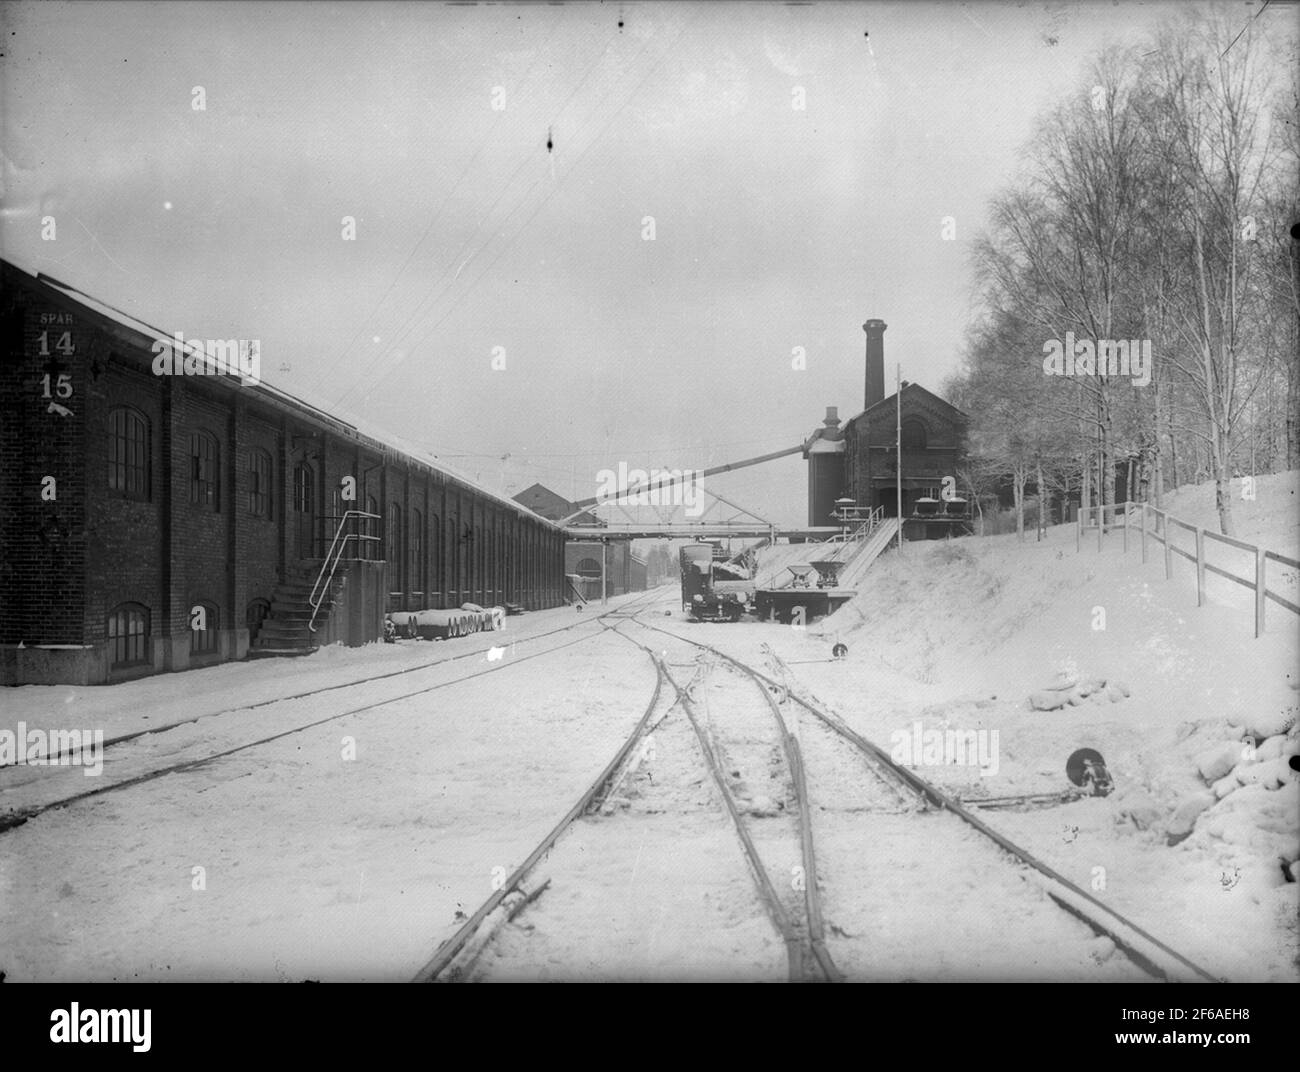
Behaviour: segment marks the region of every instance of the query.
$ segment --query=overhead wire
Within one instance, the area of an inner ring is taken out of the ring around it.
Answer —
[[[647,71],[618,109],[614,111],[596,136],[592,139],[565,173],[537,205],[524,223],[463,292],[455,299],[447,310],[411,348],[412,351],[426,340],[455,310],[460,303],[487,274],[527,228],[531,222],[575,170],[590,151],[600,140],[618,116],[631,102],[648,79],[674,49],[689,24],[688,20],[683,23],[672,43]],[[372,390],[396,371],[406,358],[399,356],[397,361],[372,384]],[[358,383],[339,400],[340,405],[354,393]]]
[[[437,303],[450,292],[463,270],[479,256],[503,231],[506,223],[526,202],[530,194],[541,182],[540,176],[529,185],[520,199],[501,220],[494,233],[488,236],[481,246],[462,261],[462,257],[473,244],[519,175],[543,147],[540,143],[521,159],[482,218],[432,285],[433,293],[418,304],[416,308],[397,330],[386,349],[391,354],[398,352],[402,343],[413,331],[420,320],[432,312]],[[618,33],[610,34],[603,48],[557,110],[551,114],[557,119],[563,113],[604,59]],[[361,376],[340,396],[336,404],[341,405],[354,395],[374,365],[383,357],[382,353],[372,358]],[[459,261],[459,265],[450,279],[446,278]]]
[[[373,321],[383,304],[393,292],[398,282],[431,232],[474,164],[500,128],[494,127],[484,137],[473,155],[463,168],[455,183],[451,186],[431,219],[383,294],[369,314],[361,321],[356,332],[335,358],[326,364],[312,380],[310,389],[316,389],[340,364]],[[563,20],[563,10],[547,37],[537,49],[533,60],[519,82],[515,92],[522,90],[545,53],[547,47],[557,32]]]

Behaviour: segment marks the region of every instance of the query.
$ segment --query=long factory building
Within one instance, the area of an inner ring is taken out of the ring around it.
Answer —
[[[174,338],[67,286],[1,261],[4,356],[0,384],[0,684],[49,683],[100,684],[264,654],[287,654],[334,642],[357,644],[379,639],[387,612],[514,603],[527,610],[556,606],[565,601],[565,542],[562,527],[381,434],[363,430],[230,367],[204,375],[157,374],[156,360]],[[323,599],[322,563],[340,559]]]

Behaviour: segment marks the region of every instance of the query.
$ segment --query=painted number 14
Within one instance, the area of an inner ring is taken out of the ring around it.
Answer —
[[[55,344],[55,349],[66,356],[71,356],[75,350],[70,331],[64,331],[59,337]],[[50,352],[48,340],[49,331],[43,331],[39,335],[40,347],[39,352],[41,356],[48,356]]]

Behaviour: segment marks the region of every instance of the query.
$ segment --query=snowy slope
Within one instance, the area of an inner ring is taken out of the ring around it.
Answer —
[[[1166,843],[1179,806],[1195,808],[1210,789],[1198,763],[1219,748],[1237,760],[1237,778],[1262,778],[1264,766],[1239,762],[1248,736],[1276,751],[1295,751],[1300,623],[1295,614],[1270,603],[1266,636],[1254,639],[1251,592],[1210,575],[1207,606],[1197,609],[1193,565],[1175,558],[1173,579],[1166,582],[1158,546],[1143,566],[1135,539],[1125,556],[1118,535],[1108,535],[1099,554],[1094,536],[1076,553],[1073,528],[1060,525],[1042,543],[1011,536],[912,544],[876,563],[856,598],[805,638],[804,648],[837,638],[850,646],[850,666],[802,667],[826,699],[844,705],[882,746],[919,716],[926,726],[999,729],[1002,766],[997,779],[959,778],[972,796],[1059,789],[1065,759],[1076,747],[1094,747],[1104,755],[1119,787],[1112,797],[1044,812],[996,812],[993,820],[1087,889],[1098,866],[1110,877],[1108,897],[1185,952],[1192,949],[1229,978],[1295,978],[1297,885],[1287,882],[1280,863],[1300,857],[1300,775],[1287,771],[1282,789],[1240,785],[1196,816],[1191,836],[1173,846]],[[1294,555],[1296,473],[1261,479],[1255,503],[1238,503],[1239,536]],[[1120,681],[1132,695],[1051,711],[1029,710],[1027,696],[1053,684],[1060,672]],[[1214,524],[1213,487],[1184,489],[1167,499],[1171,512],[1194,523]]]

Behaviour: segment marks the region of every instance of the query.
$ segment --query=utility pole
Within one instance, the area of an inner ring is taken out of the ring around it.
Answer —
[[[896,485],[898,528],[898,549],[901,554],[903,541],[902,476],[901,425],[901,363],[896,363],[896,370]]]

